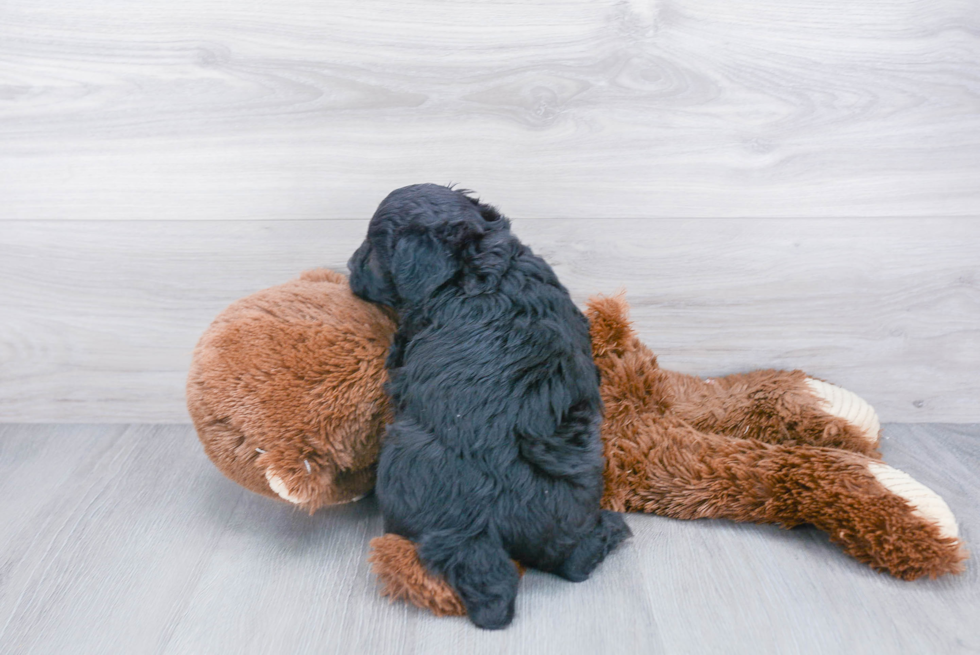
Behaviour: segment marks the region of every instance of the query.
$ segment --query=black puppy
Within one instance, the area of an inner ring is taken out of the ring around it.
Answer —
[[[512,621],[519,574],[511,559],[574,581],[584,581],[604,556],[631,533],[620,515],[600,510],[604,465],[599,430],[602,409],[598,373],[592,358],[588,323],[546,262],[511,235],[509,222],[492,207],[451,188],[426,183],[395,190],[381,204],[370,222],[367,238],[349,261],[351,289],[361,298],[395,308],[400,322],[387,362],[395,416],[381,448],[376,489],[387,530],[416,541],[423,564],[446,579],[460,596],[473,623],[484,628],[502,628]]]

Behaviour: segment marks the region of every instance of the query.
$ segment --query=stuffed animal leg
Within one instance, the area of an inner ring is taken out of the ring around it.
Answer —
[[[880,424],[873,408],[857,395],[842,388],[808,376],[801,371],[758,370],[747,373],[705,379],[670,371],[661,371],[667,377],[671,406],[671,414],[682,419],[698,431],[772,443],[801,444],[845,449],[879,459]]]
[[[879,422],[869,405],[852,393],[799,372],[762,371],[707,380],[661,370],[654,355],[632,334],[625,303],[620,297],[593,300],[590,307],[597,366],[613,382],[606,388],[606,419],[603,427],[606,452],[606,506],[621,511],[639,511],[686,519],[716,518],[793,526],[809,522],[825,532],[849,554],[875,568],[906,580],[960,571],[965,556],[952,512],[940,497],[905,474],[878,461]]]
[[[629,448],[616,453],[617,484],[607,496],[607,506],[624,511],[653,513],[680,519],[723,518],[741,522],[776,523],[788,528],[809,522],[823,531],[848,554],[876,569],[907,580],[961,571],[963,555],[954,517],[941,498],[908,476],[876,460],[840,449],[777,445],[699,432],[679,421],[661,422],[641,428],[657,445],[641,453]]]

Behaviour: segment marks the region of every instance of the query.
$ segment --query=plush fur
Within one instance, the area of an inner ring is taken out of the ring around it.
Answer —
[[[597,368],[593,362],[587,322],[549,266],[511,233],[508,219],[464,193],[436,185],[416,185],[394,191],[382,202],[369,225],[367,239],[350,260],[351,288],[358,297],[397,309],[399,325],[387,363],[394,420],[388,427],[379,462],[377,492],[387,531],[417,542],[420,561],[432,572],[443,576],[460,597],[473,623],[485,629],[502,628],[512,620],[519,575],[511,559],[574,581],[584,581],[609,551],[630,534],[620,514],[601,510],[603,459],[599,430],[602,409]]]

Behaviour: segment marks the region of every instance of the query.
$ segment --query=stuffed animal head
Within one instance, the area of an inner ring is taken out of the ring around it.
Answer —
[[[290,502],[312,511],[324,505],[348,502],[370,492],[375,480],[375,466],[388,413],[384,361],[396,326],[388,311],[352,296],[345,275],[324,270],[313,270],[288,283],[259,292],[232,304],[215,319],[195,348],[187,386],[187,406],[207,455],[228,478],[258,493]]]
[[[468,274],[466,282],[469,288],[477,277],[483,286],[493,274],[494,265],[508,244],[515,248],[518,242],[510,236],[509,222],[494,209],[461,191],[433,184],[420,184],[395,190],[383,200],[370,222],[367,237],[348,262],[351,289],[360,298],[395,308],[418,303],[460,273]]]

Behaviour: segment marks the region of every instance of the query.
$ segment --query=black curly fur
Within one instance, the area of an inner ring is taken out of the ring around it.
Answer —
[[[387,530],[417,541],[422,562],[432,571],[444,575],[462,599],[473,622],[483,628],[502,628],[512,621],[519,575],[511,559],[574,581],[584,580],[608,552],[631,533],[620,515],[601,511],[603,459],[599,430],[602,409],[598,373],[592,359],[587,319],[576,307],[548,264],[511,234],[509,221],[493,208],[461,190],[426,183],[395,190],[382,202],[370,223],[366,240],[349,261],[351,289],[360,297],[396,308],[400,322],[387,363],[395,418],[387,432],[379,461],[377,491]]]

